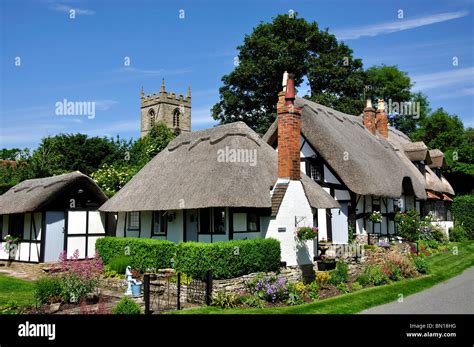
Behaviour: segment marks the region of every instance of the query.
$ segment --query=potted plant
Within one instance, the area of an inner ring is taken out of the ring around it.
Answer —
[[[327,256],[322,255],[321,258],[321,260],[318,260],[317,263],[318,271],[326,271],[335,269],[336,265],[336,259],[327,257]]]
[[[297,238],[301,241],[305,241],[312,240],[316,239],[318,235],[318,228],[316,227],[300,227],[296,229],[296,234]]]
[[[374,223],[380,223],[382,220],[382,215],[380,211],[373,211],[371,215],[369,216],[369,220]]]
[[[5,239],[4,237],[5,243],[3,246],[4,250],[9,254],[9,260],[10,264],[11,262],[15,257],[16,251],[18,249],[18,245],[20,241],[20,237],[14,237],[10,235],[6,235]]]
[[[135,297],[137,297],[141,295],[141,291],[142,283],[140,280],[141,274],[139,270],[134,269],[134,270],[131,271],[132,275],[132,280],[131,287],[132,295]]]

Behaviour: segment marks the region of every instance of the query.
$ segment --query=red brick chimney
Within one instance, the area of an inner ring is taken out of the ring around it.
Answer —
[[[285,94],[285,101],[283,106],[280,98],[277,105],[278,145],[278,178],[287,178],[291,180],[300,180],[300,138],[301,116],[301,109],[294,106],[295,95],[294,78],[292,74],[289,74],[285,84],[286,85]]]
[[[375,113],[375,111],[372,105],[371,99],[367,99],[367,103],[365,108],[363,111],[363,123],[366,128],[374,135],[376,134]]]
[[[385,111],[385,105],[383,99],[378,99],[378,104],[376,114],[375,122],[377,131],[385,138],[388,138],[388,119],[387,115]]]

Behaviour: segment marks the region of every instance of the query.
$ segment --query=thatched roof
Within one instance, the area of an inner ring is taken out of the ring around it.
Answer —
[[[442,182],[438,176],[427,166],[425,167],[426,171],[426,176],[425,174],[426,180],[426,189],[436,192],[444,192],[444,186]]]
[[[243,122],[236,122],[204,130],[188,133],[183,133],[175,139],[130,180],[120,191],[100,208],[101,211],[142,211],[188,209],[212,207],[244,207],[271,208],[271,191],[277,180],[277,153]],[[218,156],[227,151],[256,152],[255,166],[245,162],[220,161]],[[319,188],[321,197],[317,200],[312,199],[313,204],[334,205],[335,201],[320,187],[312,186],[310,194]]]
[[[428,151],[432,160],[432,163],[428,166],[431,168],[446,168],[446,161],[444,155],[444,154],[441,150],[437,149],[433,149]]]
[[[302,107],[302,124],[301,131],[303,135],[336,173],[350,190],[360,195],[372,195],[386,197],[400,197],[402,193],[402,186],[404,181],[410,181],[416,196],[420,199],[426,199],[423,181],[418,177],[407,162],[400,162],[400,157],[388,141],[382,137],[373,135],[363,126],[361,117],[345,114],[302,98],[297,98],[295,106]],[[277,140],[277,125],[275,121],[264,136],[263,139],[270,144],[275,144]]]
[[[335,200],[322,188],[313,180],[305,174],[303,172],[301,175],[301,180],[305,194],[311,207],[316,209],[321,208],[338,208],[340,207],[339,203]]]
[[[427,151],[427,156],[425,160],[425,167],[426,173],[424,178],[425,180],[425,189],[437,192],[446,193],[454,195],[454,190],[444,176],[439,177],[430,169],[433,168],[445,165],[444,154],[438,149]],[[389,134],[389,140],[395,147],[412,148],[419,148],[426,147],[422,141],[421,143],[423,146],[418,142],[412,143],[408,136],[398,130],[391,128]],[[404,150],[405,155],[411,160],[410,155]],[[417,168],[418,175],[423,176]]]
[[[0,214],[9,214],[39,211],[52,202],[63,192],[74,184],[83,184],[97,199],[101,203],[105,202],[107,198],[101,190],[92,179],[78,171],[65,174],[43,178],[26,180],[9,189],[7,192],[0,196]]]

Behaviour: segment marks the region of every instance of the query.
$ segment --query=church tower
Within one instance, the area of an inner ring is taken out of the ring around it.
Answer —
[[[141,93],[141,137],[143,137],[149,132],[153,125],[161,121],[177,134],[191,131],[191,90],[188,86],[187,96],[177,95],[172,92],[166,92],[165,87],[164,80],[163,78],[159,94],[154,93],[146,96],[142,87]]]

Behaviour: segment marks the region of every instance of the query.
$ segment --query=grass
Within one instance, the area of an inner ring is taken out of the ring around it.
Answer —
[[[23,280],[0,274],[0,309],[7,307],[14,301],[17,306],[23,307],[33,305],[35,301],[34,296],[34,282]]]
[[[459,243],[453,243],[452,246],[457,247],[458,251],[456,256],[453,251],[445,253],[439,253],[426,258],[430,268],[430,273],[422,277],[394,282],[388,285],[363,289],[355,292],[307,304],[295,306],[258,309],[222,309],[214,307],[205,307],[196,309],[177,311],[173,313],[182,314],[350,314],[357,313],[371,307],[380,305],[398,300],[400,293],[405,297],[412,294],[422,291],[450,278],[460,274],[466,269],[474,265],[474,241],[470,241]]]

